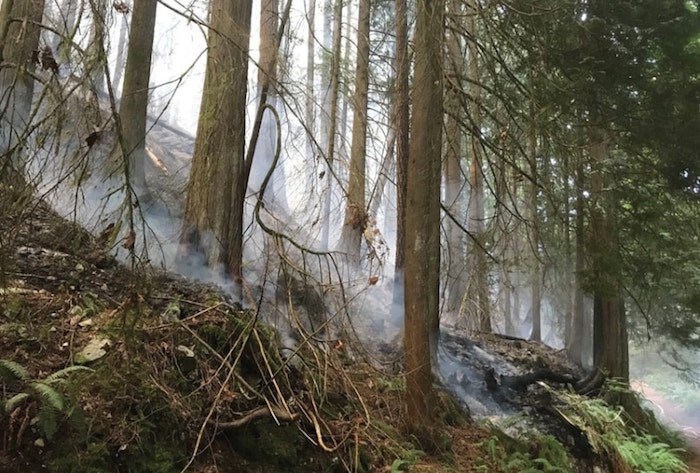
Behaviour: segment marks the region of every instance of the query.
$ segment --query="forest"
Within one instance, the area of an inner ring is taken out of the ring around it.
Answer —
[[[694,0],[18,0],[0,2],[0,471],[491,472],[700,472],[700,322],[700,1]]]

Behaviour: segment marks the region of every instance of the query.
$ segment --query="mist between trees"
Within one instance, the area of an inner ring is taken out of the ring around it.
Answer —
[[[101,235],[116,254],[135,269],[151,265],[222,285],[242,305],[258,308],[292,351],[302,332],[321,341],[355,334],[370,347],[404,340],[408,409],[418,428],[430,422],[431,396],[441,324],[466,333],[494,332],[538,340],[564,349],[573,362],[629,382],[629,345],[661,347],[692,366],[699,341],[700,262],[700,178],[700,20],[697,0],[484,2],[478,0],[360,1],[218,0],[191,2],[137,0],[133,2],[2,0],[0,12],[0,139],[3,185],[25,186],[49,200],[58,211]],[[301,315],[286,310],[293,303],[304,308]]]

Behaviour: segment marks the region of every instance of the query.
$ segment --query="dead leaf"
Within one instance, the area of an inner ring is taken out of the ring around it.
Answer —
[[[101,137],[103,132],[100,130],[96,130],[91,133],[88,136],[85,140],[88,147],[88,148],[92,148],[99,140]]]
[[[44,70],[51,70],[54,74],[58,73],[59,67],[58,63],[55,59],[52,51],[49,46],[44,46],[33,51],[32,56],[33,62],[39,66]]]
[[[113,7],[116,12],[124,14],[129,14],[130,10],[129,6],[124,2],[120,1],[114,1],[113,3]]]
[[[100,233],[97,239],[98,243],[101,245],[105,245],[111,240],[113,231],[115,226],[116,225],[112,222],[103,230]]]
[[[135,232],[131,231],[126,235],[126,236],[122,245],[122,247],[128,250],[129,251],[133,251],[135,242],[135,236],[136,238]]]
[[[371,276],[368,281],[369,285],[375,285],[378,281],[379,280],[378,276]]]

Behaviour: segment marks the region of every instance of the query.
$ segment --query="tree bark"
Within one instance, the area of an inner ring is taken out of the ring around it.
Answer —
[[[394,263],[394,285],[392,297],[392,319],[401,320],[404,316],[404,276],[405,254],[405,226],[406,188],[409,152],[409,120],[410,116],[409,95],[409,69],[407,11],[407,5],[406,0],[395,0],[396,28],[395,59],[396,76],[395,109],[394,125],[396,132],[395,152],[396,176],[396,251]]]
[[[584,314],[584,296],[582,283],[584,267],[584,218],[585,204],[583,192],[584,192],[584,166],[582,152],[577,156],[575,185],[576,197],[575,238],[574,294],[573,309],[571,320],[570,336],[566,347],[569,358],[580,367],[583,363]]]
[[[470,81],[470,94],[473,98],[473,106],[471,114],[471,119],[473,128],[471,136],[471,159],[469,172],[470,184],[468,229],[480,244],[472,243],[469,247],[469,265],[471,273],[470,293],[469,298],[472,302],[470,306],[475,308],[470,315],[468,319],[473,320],[482,332],[491,332],[490,305],[488,279],[488,266],[484,246],[484,191],[482,171],[481,142],[481,90],[478,57],[476,19],[479,14],[479,6],[477,0],[469,0],[468,4],[467,21],[469,61],[468,70]]]
[[[124,72],[125,66],[127,46],[128,26],[128,22],[126,16],[122,14],[116,59],[114,69],[114,74],[112,78],[112,87],[115,92],[119,89]]]
[[[307,129],[306,142],[307,159],[314,160],[316,155],[314,138],[315,134],[315,106],[314,87],[315,65],[315,22],[316,0],[309,0],[307,15],[308,27],[306,67],[306,91],[305,114],[305,125]]]
[[[194,251],[202,255],[205,263],[212,267],[218,267],[237,284],[242,283],[243,211],[246,183],[244,178],[245,142],[245,117],[248,61],[252,0],[213,0],[211,5],[206,74],[184,218],[180,264],[188,263],[185,257]]]
[[[104,66],[107,59],[102,53],[107,49],[101,45],[105,45],[105,31],[107,7],[106,0],[90,0],[91,9],[93,18],[92,19],[90,44],[87,51],[88,53],[87,69],[95,92],[98,97],[104,93],[106,85],[106,78]],[[137,7],[141,13],[148,13],[145,6],[139,6],[137,5],[145,0],[134,0],[134,9],[132,17],[132,32],[136,17]],[[137,20],[146,28],[149,20],[147,18]],[[139,33],[147,36],[148,32]],[[150,55],[150,49],[148,53]]]
[[[44,10],[44,0],[4,0],[0,8],[0,63],[6,63],[7,67],[0,68],[0,156],[5,156],[0,166],[0,180],[22,178],[25,166],[25,158],[21,152],[21,143],[26,140],[30,124],[32,101],[34,93],[34,77],[35,65],[33,59],[33,52],[38,49],[41,30],[38,25],[41,24]]]
[[[366,160],[367,108],[368,104],[369,66],[370,0],[359,0],[357,40],[357,50],[354,107],[349,183],[345,215],[341,238],[345,250],[354,264],[359,266],[362,237],[368,223],[368,218],[365,200]]]
[[[395,274],[400,276],[403,272],[405,257],[405,217],[406,195],[406,180],[409,152],[409,66],[408,43],[407,10],[406,0],[395,0],[396,16],[396,56],[395,60],[396,70],[396,111],[395,115],[396,143],[395,157],[396,163],[397,213],[395,269]]]
[[[532,253],[531,286],[531,296],[532,328],[530,340],[541,341],[541,268],[539,250],[539,223],[537,205],[538,207],[538,185],[537,144],[535,118],[535,109],[534,98],[531,93],[530,102],[530,119],[532,120],[528,136],[528,157],[530,164],[530,172],[532,179],[530,186],[530,194],[529,207],[531,231],[530,234],[530,245]]]
[[[329,76],[330,89],[325,91],[326,95],[324,106],[324,111],[328,110],[328,115],[322,119],[322,134],[326,142],[326,161],[328,170],[326,174],[328,179],[324,205],[321,244],[322,248],[328,249],[330,244],[330,227],[334,174],[333,168],[335,152],[336,127],[338,112],[338,102],[340,79],[340,57],[342,33],[342,0],[336,0],[334,9],[333,40],[333,48],[331,54],[327,54],[328,60],[327,68]],[[324,14],[329,15],[328,10]]]
[[[143,198],[148,196],[148,189],[145,176],[145,164],[146,160],[145,145],[151,63],[156,16],[157,0],[135,0],[132,18],[124,79],[124,86],[119,110],[122,126],[123,142],[126,149],[121,150],[129,161],[129,181],[137,196]]]
[[[428,440],[435,405],[432,384],[431,365],[436,365],[439,324],[440,216],[440,193],[442,134],[442,57],[444,0],[418,0],[415,36],[415,72],[412,99],[414,112],[412,116],[407,187],[405,250],[405,355],[407,412],[410,425],[420,440]]]
[[[466,180],[461,164],[461,155],[463,148],[463,135],[462,131],[463,111],[460,100],[462,89],[461,77],[464,66],[464,59],[457,35],[453,32],[449,32],[446,39],[446,72],[448,79],[445,92],[445,105],[446,111],[444,164],[445,205],[457,219],[462,219],[466,212],[462,201]],[[447,296],[446,311],[455,313],[460,310],[466,287],[466,254],[464,250],[466,245],[464,232],[449,217],[445,222],[448,256],[446,282]],[[459,7],[457,1],[451,1],[449,7],[451,15],[455,19],[459,17]]]
[[[266,80],[274,89],[277,76],[275,67],[277,54],[276,39],[278,32],[278,25],[279,9],[278,0],[262,0],[261,5],[259,33],[260,39],[260,52],[257,84],[259,89]]]
[[[608,376],[624,382],[629,382],[628,338],[620,271],[619,239],[616,218],[615,204],[611,191],[607,188],[608,182],[604,167],[609,153],[609,136],[598,126],[590,134],[590,151],[592,163],[591,184],[591,223],[593,236],[591,243],[592,268],[594,289],[594,366],[604,371]]]

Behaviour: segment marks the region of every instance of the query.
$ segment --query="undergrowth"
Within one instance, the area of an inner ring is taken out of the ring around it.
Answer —
[[[611,472],[662,473],[679,473],[686,472],[687,468],[681,458],[684,451],[659,440],[657,436],[639,432],[633,427],[621,406],[614,406],[599,398],[590,398],[572,393],[549,391],[559,402],[556,408],[569,423],[584,434],[594,452],[604,459]],[[617,390],[618,394],[633,395],[627,391],[620,393],[620,386],[609,386],[608,389]]]

